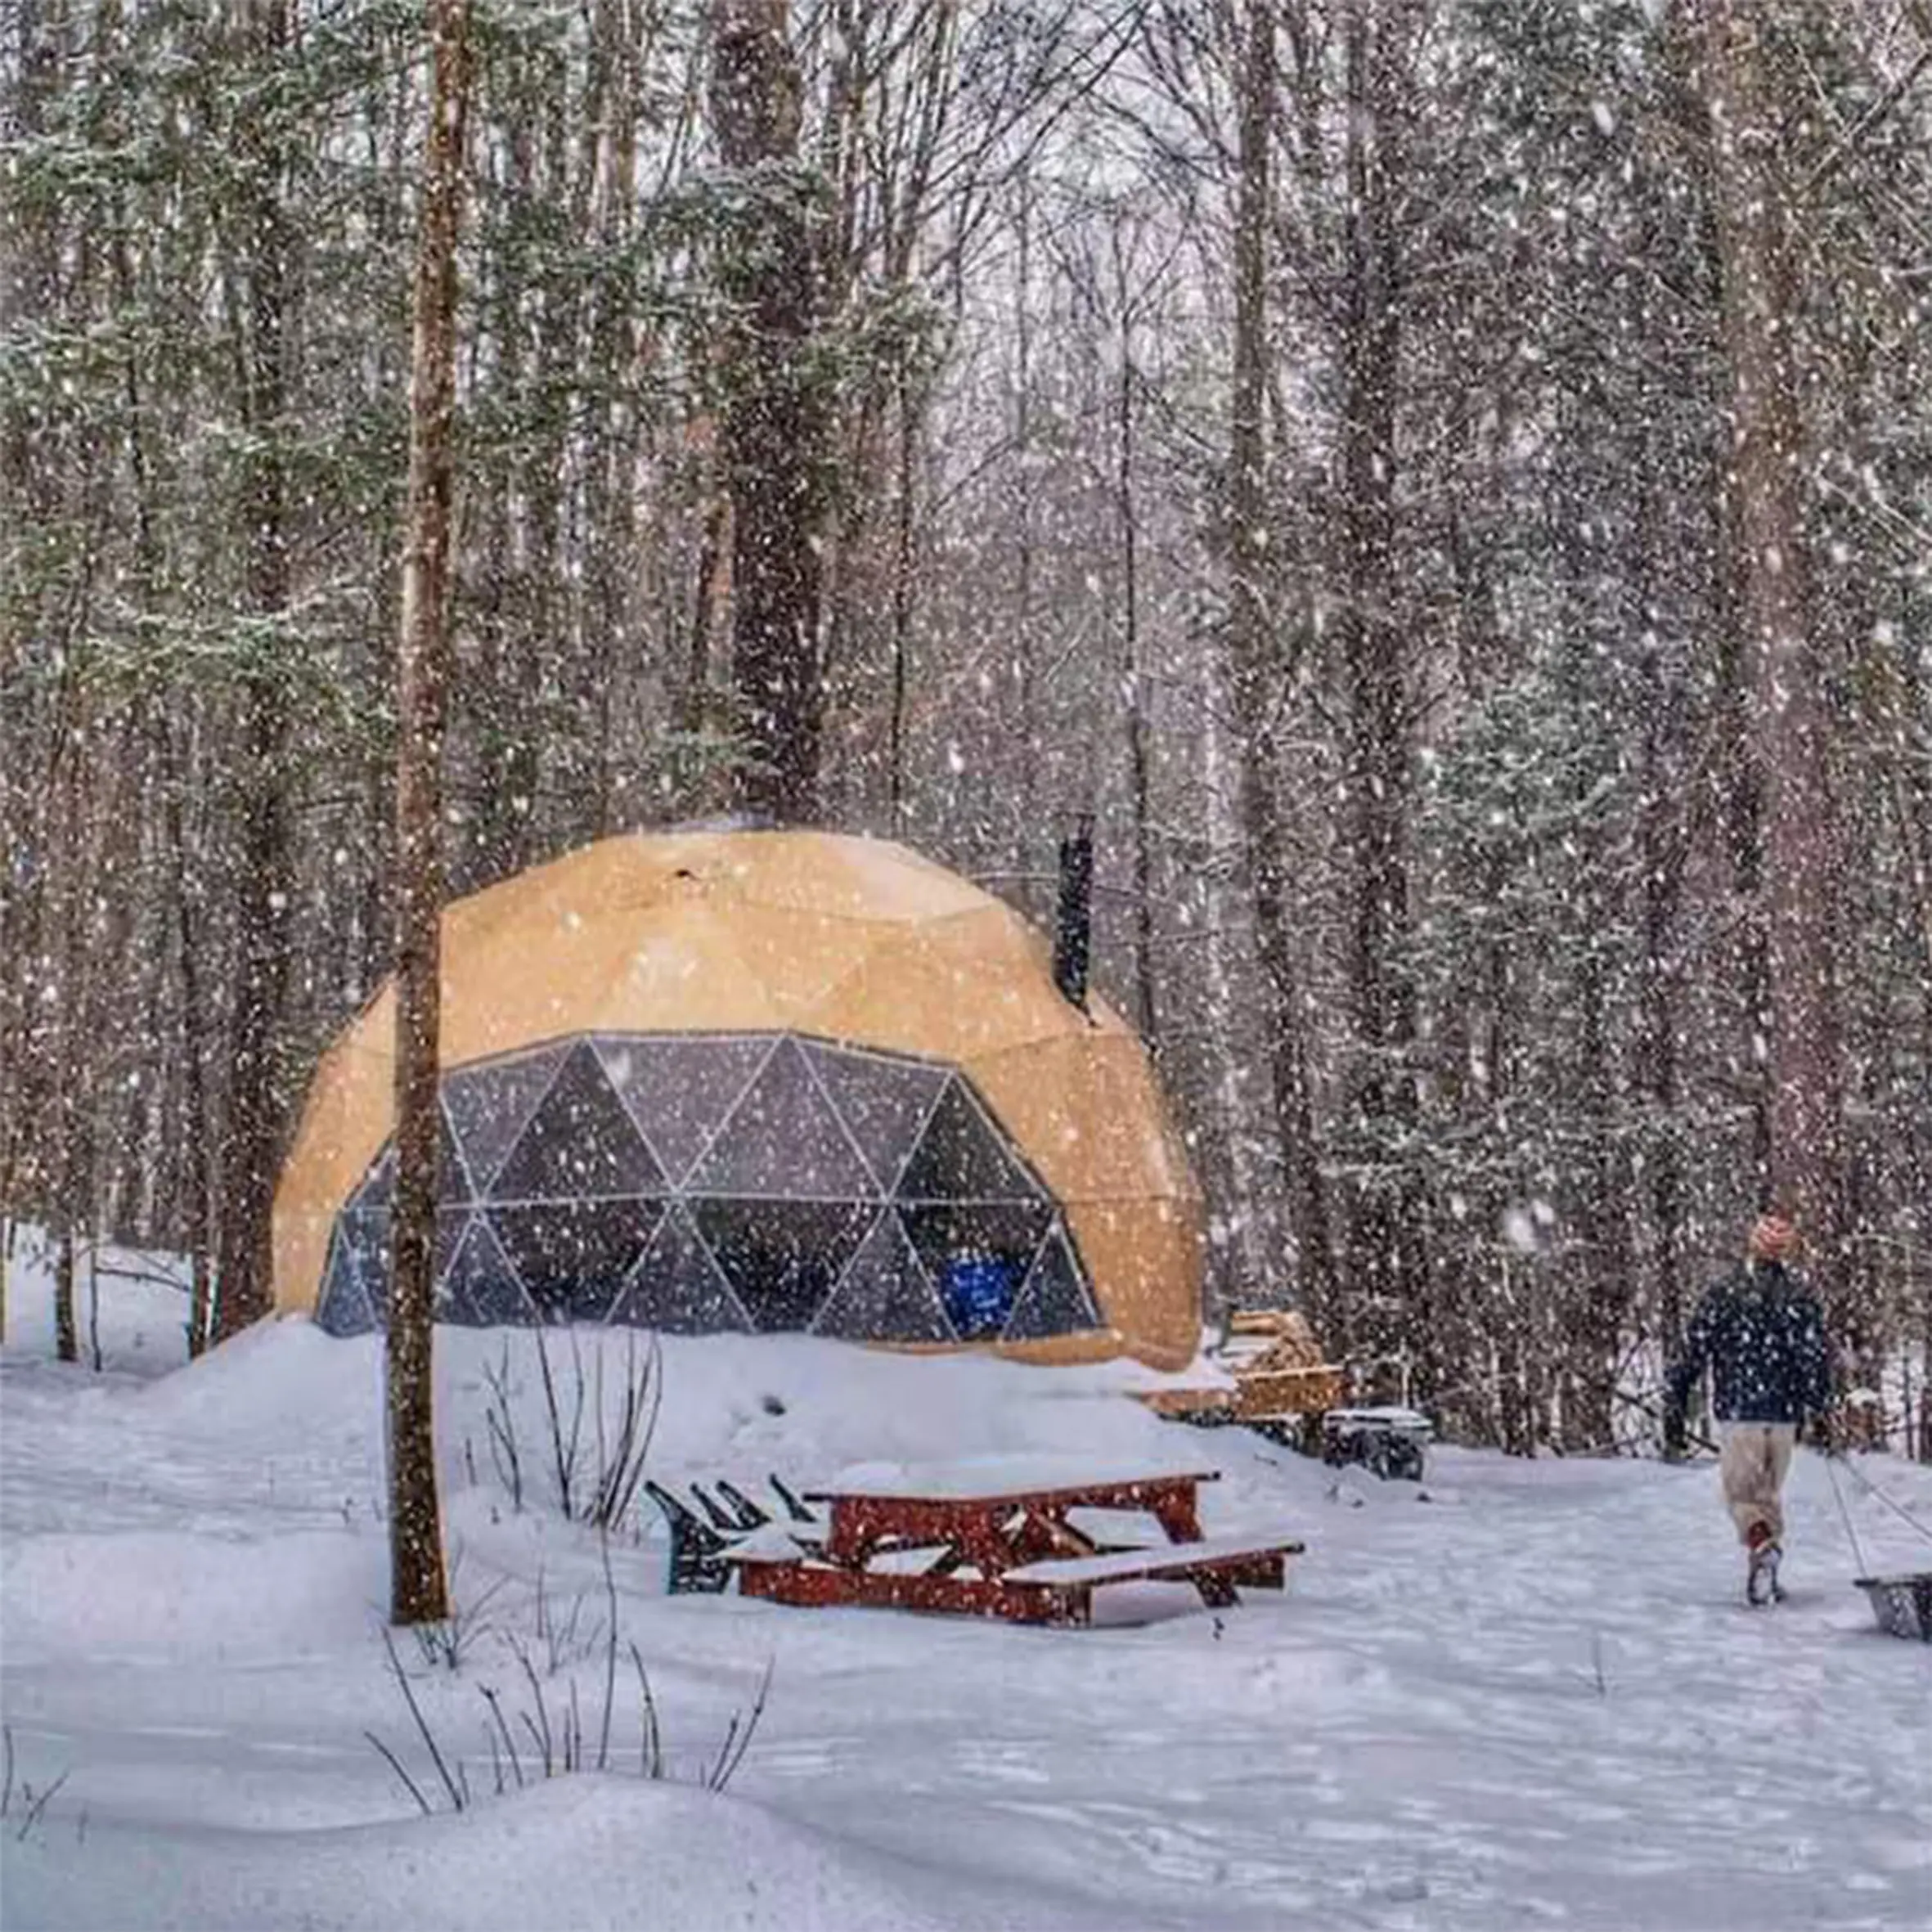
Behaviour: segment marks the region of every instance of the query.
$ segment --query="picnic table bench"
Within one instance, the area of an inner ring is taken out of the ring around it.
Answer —
[[[1283,1588],[1287,1558],[1304,1547],[1291,1537],[1202,1539],[1198,1516],[1197,1486],[1219,1477],[1212,1469],[1130,1470],[996,1458],[932,1468],[859,1471],[806,1497],[827,1511],[824,1529],[808,1542],[792,1539],[784,1525],[727,1553],[744,1595],[797,1605],[865,1605],[991,1615],[1027,1624],[1088,1624],[1096,1589],[1139,1579],[1187,1581],[1215,1609],[1238,1602],[1237,1587]]]
[[[1089,1557],[1046,1560],[1006,1572],[1006,1581],[1017,1584],[1036,1583],[1072,1588],[1126,1580],[1174,1579],[1193,1583],[1210,1607],[1230,1607],[1238,1602],[1236,1586],[1283,1588],[1287,1557],[1304,1551],[1301,1541],[1270,1539],[1257,1540],[1231,1537],[1151,1548],[1098,1554]]]

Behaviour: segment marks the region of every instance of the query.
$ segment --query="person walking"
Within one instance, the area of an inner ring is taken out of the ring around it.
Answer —
[[[1781,1597],[1777,1574],[1783,1549],[1781,1491],[1800,1428],[1808,1418],[1823,1417],[1830,1395],[1829,1358],[1821,1305],[1795,1267],[1799,1236],[1790,1220],[1765,1213],[1750,1229],[1745,1262],[1707,1289],[1685,1333],[1680,1352],[1667,1377],[1665,1417],[1665,1454],[1676,1457],[1684,1453],[1686,1410],[1692,1390],[1708,1368],[1712,1381],[1712,1409],[1719,1426],[1722,1492],[1747,1556],[1746,1597],[1755,1606]]]

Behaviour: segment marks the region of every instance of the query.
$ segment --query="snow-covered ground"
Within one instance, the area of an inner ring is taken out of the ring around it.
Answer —
[[[555,1723],[576,1694],[594,1741],[604,1699],[603,1579],[595,1537],[559,1519],[541,1463],[541,1413],[528,1337],[439,1333],[440,1418],[457,1594],[480,1620],[453,1674],[402,1650],[427,1717],[482,1795],[469,1812],[425,1819],[363,1734],[374,1731],[433,1791],[438,1789],[384,1656],[379,1345],[281,1323],[177,1372],[181,1296],[127,1280],[103,1283],[106,1375],[51,1364],[40,1276],[15,1279],[0,1375],[0,1702],[12,1742],[14,1786],[0,1834],[0,1924],[26,1928],[747,1928],[878,1932],[1035,1928],[1649,1929],[1923,1928],[1932,1922],[1932,1651],[1873,1630],[1822,1461],[1805,1453],[1793,1473],[1787,1605],[1747,1611],[1711,1467],[1437,1453],[1423,1488],[1332,1474],[1242,1432],[1175,1429],[1121,1397],[1131,1368],[1045,1371],[974,1359],[909,1360],[795,1338],[667,1341],[655,1475],[813,1480],[848,1464],[1018,1453],[1211,1463],[1207,1530],[1288,1527],[1310,1545],[1283,1598],[1260,1593],[1218,1618],[1145,1588],[1122,1606],[1142,1623],[1073,1632],[664,1594],[661,1534],[613,1546],[622,1629],[650,1669],[672,1779],[637,1777],[638,1700],[627,1657],[616,1694],[611,1770],[493,1797],[482,1686],[514,1714],[534,1710],[510,1640],[529,1650]],[[484,1376],[508,1349],[531,1496],[517,1514],[490,1467]],[[1860,1489],[1853,1511],[1873,1564],[1925,1567],[1925,1546]],[[771,1664],[769,1706],[726,1795],[699,1781]],[[1932,1518],[1932,1472],[1874,1458],[1865,1471],[1921,1517]],[[606,1378],[613,1404],[626,1340],[604,1337]]]

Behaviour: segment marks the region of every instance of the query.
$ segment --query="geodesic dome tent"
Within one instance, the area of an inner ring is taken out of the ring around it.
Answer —
[[[450,906],[444,914],[438,1318],[456,1323],[619,1322],[674,1332],[793,1331],[910,1346],[984,1346],[1054,1360],[1130,1353],[1162,1367],[1190,1359],[1198,1333],[1200,1197],[1138,1039],[1098,998],[1083,1012],[1058,992],[1044,939],[1008,906],[896,844],[806,831],[629,835],[595,844]],[[276,1195],[274,1234],[277,1303],[344,1335],[382,1323],[387,1301],[393,997],[386,988],[324,1056]]]

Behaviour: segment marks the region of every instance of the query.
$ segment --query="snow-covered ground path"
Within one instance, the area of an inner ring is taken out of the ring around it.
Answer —
[[[1872,1630],[1822,1460],[1802,1454],[1792,1480],[1789,1603],[1772,1614],[1745,1610],[1711,1467],[1437,1453],[1423,1489],[1330,1472],[1242,1432],[1175,1431],[1121,1397],[1130,1369],[1045,1372],[973,1359],[907,1360],[793,1338],[667,1341],[656,1475],[819,1479],[854,1461],[1025,1451],[1210,1461],[1224,1474],[1203,1493],[1208,1530],[1287,1527],[1309,1543],[1283,1598],[1258,1593],[1219,1619],[1145,1589],[1126,1606],[1159,1620],[1081,1633],[665,1595],[657,1534],[615,1551],[622,1629],[650,1666],[677,1785],[582,1777],[425,1822],[362,1735],[374,1730],[434,1786],[384,1660],[379,1348],[284,1323],[159,1380],[58,1369],[29,1353],[0,1356],[0,1694],[20,1781],[68,1780],[21,1840],[20,1790],[0,1841],[5,1926],[778,1928],[1330,1928],[1921,1929],[1932,1922],[1932,1651]],[[505,1337],[439,1334],[443,1434],[458,1592],[487,1621],[454,1676],[409,1662],[430,1720],[488,1786],[481,1684],[529,1707],[508,1638],[536,1645],[538,1586],[552,1624],[582,1595],[579,1633],[545,1683],[555,1719],[573,1679],[595,1732],[604,1672],[597,1545],[549,1507],[540,1468],[519,1516],[488,1472],[482,1376]],[[770,1707],[727,1798],[690,1787],[771,1661]],[[1925,1567],[1925,1545],[1861,1490],[1855,1519],[1874,1563]],[[1921,1516],[1932,1516],[1932,1472],[1875,1458],[1867,1471]],[[528,1338],[510,1338],[528,1460],[541,1436]],[[613,1758],[636,1764],[636,1696],[620,1683]]]

